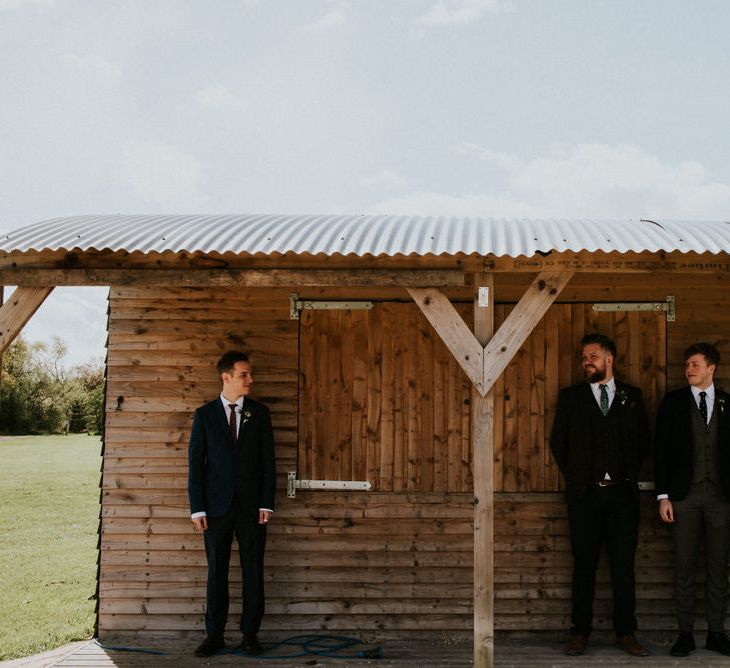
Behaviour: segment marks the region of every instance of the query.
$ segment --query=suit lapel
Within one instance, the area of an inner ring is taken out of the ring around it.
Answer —
[[[602,415],[601,409],[596,400],[591,387],[588,382],[583,382],[583,390],[581,394],[583,403],[586,410],[593,410],[597,412]]]
[[[215,410],[214,422],[219,433],[221,441],[229,445],[231,440],[229,424],[226,416],[226,412],[223,403],[219,397],[215,402],[216,403]]]

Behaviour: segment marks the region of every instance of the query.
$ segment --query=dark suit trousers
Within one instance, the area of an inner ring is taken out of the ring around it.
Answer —
[[[709,631],[723,631],[727,608],[728,582],[728,556],[730,552],[730,502],[718,494],[713,483],[694,483],[685,499],[672,502],[675,515],[675,523],[673,527],[674,545],[674,570],[675,600],[680,631],[692,631],[694,626],[696,594],[696,576],[699,548],[704,531],[705,561],[705,604]]]
[[[568,512],[572,552],[574,560],[572,587],[572,634],[589,635],[592,628],[596,575],[602,544],[606,545],[612,584],[614,609],[613,626],[617,635],[626,635],[635,631],[637,627],[635,615],[635,580],[634,563],[638,537],[639,513],[639,501],[626,485],[599,487],[594,485],[579,499],[568,504]]]
[[[256,524],[248,517],[245,521],[230,512],[223,517],[208,518],[208,528],[204,533],[204,541],[208,566],[207,599],[205,618],[206,633],[211,636],[223,636],[229,608],[229,565],[234,532],[238,541],[243,583],[242,594],[243,608],[240,625],[242,633],[246,636],[251,636],[257,633],[263,617],[265,601],[264,596],[263,560],[265,539],[260,541],[260,550],[255,554],[251,554],[251,550],[240,549],[240,545],[250,545],[250,532],[255,531],[265,532],[265,527]]]

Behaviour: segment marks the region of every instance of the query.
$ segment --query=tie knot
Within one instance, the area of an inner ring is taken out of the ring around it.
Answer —
[[[235,411],[237,408],[237,404],[231,403],[230,405],[229,403],[229,408],[233,411]]]
[[[704,391],[700,391],[699,394],[700,397],[704,399],[707,395],[708,394]]]

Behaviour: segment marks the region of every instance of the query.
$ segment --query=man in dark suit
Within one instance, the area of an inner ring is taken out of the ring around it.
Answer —
[[[730,656],[730,641],[724,631],[728,591],[728,557],[730,550],[730,395],[714,387],[713,377],[720,359],[717,349],[710,343],[698,343],[689,347],[684,355],[687,387],[668,393],[661,404],[657,417],[655,437],[655,478],[660,517],[665,522],[673,525],[675,602],[680,634],[670,651],[673,656],[687,656],[695,647],[693,632],[696,594],[696,572],[699,548],[704,532],[705,564],[705,600],[708,629],[706,648]]]
[[[234,532],[238,543],[243,580],[243,611],[241,619],[242,643],[240,647],[244,652],[257,653],[262,650],[256,636],[264,614],[264,592],[263,563],[267,524],[274,508],[275,484],[275,465],[272,426],[269,411],[266,406],[249,398],[253,382],[253,370],[246,354],[239,352],[227,352],[218,362],[217,369],[223,383],[220,396],[197,409],[194,416],[189,446],[189,479],[188,486],[192,522],[203,534],[208,567],[207,600],[205,618],[206,638],[195,651],[195,656],[209,656],[223,648],[229,601],[228,580],[230,554]]]
[[[572,553],[574,561],[572,583],[572,630],[564,652],[569,655],[583,655],[592,627],[596,574],[602,543],[607,546],[614,601],[613,624],[617,645],[632,656],[646,656],[647,652],[636,639],[634,563],[638,537],[639,513],[638,477],[641,465],[649,450],[649,430],[640,389],[615,380],[612,372],[617,350],[612,340],[602,334],[589,334],[582,339],[582,363],[587,381],[561,390],[550,439],[551,450],[566,482],[568,513]]]

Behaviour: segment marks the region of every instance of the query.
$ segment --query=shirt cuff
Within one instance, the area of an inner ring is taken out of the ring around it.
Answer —
[[[668,499],[670,495],[666,494],[660,494],[656,496],[657,500]]]
[[[200,512],[192,513],[191,516],[191,520],[193,520],[202,517],[206,517],[207,515],[208,514],[204,511],[198,511]]]
[[[274,511],[268,508],[259,508],[259,511],[266,511],[273,514]]]

